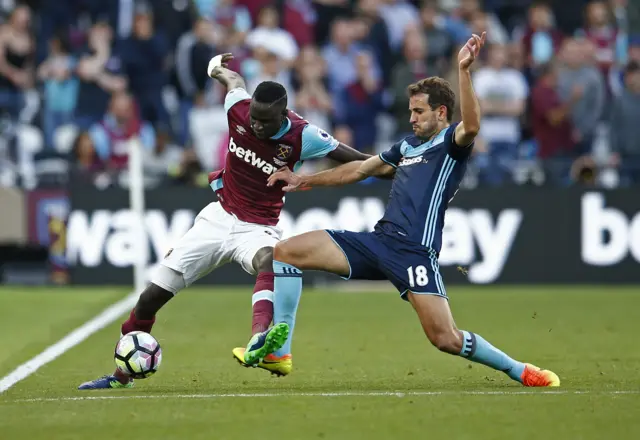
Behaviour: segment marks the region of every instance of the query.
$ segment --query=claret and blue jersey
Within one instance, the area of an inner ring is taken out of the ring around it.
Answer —
[[[456,124],[452,124],[427,141],[410,136],[395,144],[388,150],[379,155],[382,160],[396,169],[389,200],[383,217],[377,224],[373,232],[361,233],[345,231],[328,231],[334,241],[343,251],[349,263],[350,269],[349,279],[388,279],[403,294],[410,290],[415,293],[430,294],[447,297],[437,260],[441,246],[445,212],[449,202],[454,196],[464,175],[473,146],[458,146],[455,142],[454,135]]]

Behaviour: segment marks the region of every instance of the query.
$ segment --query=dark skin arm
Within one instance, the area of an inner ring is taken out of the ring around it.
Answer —
[[[372,156],[361,152],[360,152],[342,143],[339,143],[338,147],[326,156],[340,163],[345,163],[354,161],[359,160],[365,160]]]
[[[227,67],[229,62],[233,60],[233,55],[230,53],[222,54],[221,66],[215,67],[209,76],[218,81],[229,90],[232,90],[236,88],[247,89],[243,78],[238,73],[228,69]]]

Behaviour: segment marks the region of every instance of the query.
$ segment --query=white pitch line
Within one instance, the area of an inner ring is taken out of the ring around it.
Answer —
[[[127,400],[132,399],[210,399],[233,398],[265,398],[288,397],[395,397],[399,398],[415,396],[454,396],[465,395],[498,396],[541,395],[633,395],[640,394],[640,390],[599,391],[593,390],[537,390],[526,391],[457,391],[393,392],[376,391],[366,392],[333,392],[315,393],[311,392],[289,393],[254,393],[188,394],[132,395],[63,397],[57,398],[42,398],[20,399],[9,401],[0,401],[0,403],[62,402],[67,401]]]
[[[134,306],[139,296],[138,292],[133,292],[123,299],[110,306],[101,313],[81,326],[77,328],[60,340],[47,348],[42,352],[28,361],[21,365],[4,377],[0,379],[0,395],[20,381],[26,378],[43,366],[49,363],[86,339],[94,333],[109,325]]]

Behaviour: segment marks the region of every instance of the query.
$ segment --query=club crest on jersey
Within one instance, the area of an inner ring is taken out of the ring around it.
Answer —
[[[293,147],[289,145],[281,144],[280,143],[277,147],[276,158],[281,161],[285,161],[288,160],[291,155],[293,151]]]
[[[236,125],[236,130],[240,135],[244,135],[246,133],[246,129],[243,127],[239,125],[237,127]]]

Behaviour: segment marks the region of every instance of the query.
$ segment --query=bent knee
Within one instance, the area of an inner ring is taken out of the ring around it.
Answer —
[[[273,260],[276,260],[280,262],[294,265],[297,263],[301,263],[302,256],[298,250],[296,250],[294,246],[292,246],[288,240],[284,240],[277,243],[273,251]]]
[[[433,332],[427,335],[431,343],[439,350],[446,353],[457,354],[462,350],[462,339],[458,331],[452,328],[453,329],[442,330]]]

